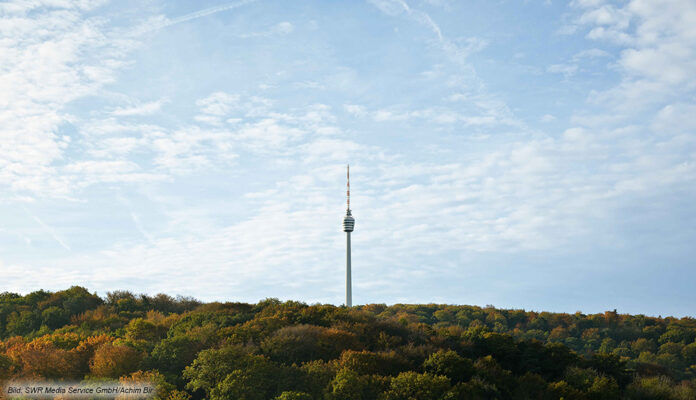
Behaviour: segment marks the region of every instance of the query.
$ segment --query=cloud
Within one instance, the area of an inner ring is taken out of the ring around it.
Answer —
[[[576,75],[579,72],[586,70],[579,65],[584,62],[592,62],[592,61],[600,58],[611,57],[610,53],[600,49],[593,48],[581,51],[573,55],[568,62],[549,65],[546,70],[551,73],[562,74],[565,79],[568,79]]]
[[[239,102],[239,95],[232,95],[222,92],[215,92],[205,98],[197,100],[196,105],[200,107],[201,111],[206,114],[217,116],[223,116],[229,113],[233,109],[234,109]]]
[[[571,77],[577,73],[578,67],[577,65],[567,64],[554,64],[547,67],[547,71],[553,73],[558,73],[564,75],[565,79]]]
[[[120,117],[125,116],[137,116],[150,115],[160,111],[161,107],[165,100],[159,100],[157,101],[149,102],[128,107],[119,107],[110,113],[111,115]]]
[[[576,22],[578,26],[589,29],[587,38],[600,41],[607,41],[624,47],[616,63],[623,76],[622,82],[614,88],[593,94],[592,99],[603,105],[608,105],[624,111],[643,109],[692,90],[696,87],[696,81],[692,73],[696,68],[696,6],[693,2],[678,0],[663,1],[649,0],[632,0],[619,8],[599,2],[574,2],[581,12]]]
[[[401,122],[411,120],[421,120],[435,124],[461,127],[474,126],[521,126],[520,122],[514,117],[506,105],[489,97],[483,96],[460,97],[461,93],[449,97],[450,101],[459,101],[466,99],[471,102],[472,109],[466,114],[450,107],[440,106],[404,111],[397,109],[384,109],[376,110],[368,114],[364,113],[360,115],[370,115],[376,122]]]
[[[65,162],[65,153],[76,146],[70,134],[64,133],[75,118],[64,109],[73,101],[94,94],[106,83],[111,82],[116,71],[126,63],[124,56],[135,47],[135,43],[111,37],[102,18],[85,16],[85,12],[97,6],[101,2],[12,2],[3,4],[4,13],[0,18],[0,36],[0,56],[3,60],[3,67],[0,73],[0,91],[4,94],[0,100],[0,185],[10,188],[14,194],[30,196],[72,197],[75,182],[59,175],[60,165]]]
[[[367,114],[366,107],[362,105],[350,104],[345,104],[344,107],[345,111],[352,115],[356,117],[362,117],[366,115]]]
[[[218,91],[194,101],[199,111],[191,120],[172,128],[150,123],[132,123],[127,117],[143,108],[137,105],[134,109],[122,107],[117,110],[129,110],[124,114],[107,111],[108,118],[99,117],[79,122],[83,144],[90,156],[99,158],[88,162],[95,162],[95,168],[82,168],[86,164],[76,163],[68,164],[64,171],[76,180],[82,179],[80,187],[99,182],[98,173],[104,173],[103,181],[120,182],[169,180],[176,176],[192,175],[208,170],[228,167],[234,164],[240,153],[244,152],[263,157],[274,155],[286,157],[295,156],[309,148],[307,144],[319,138],[336,135],[340,130],[334,125],[335,117],[328,106],[321,104],[314,104],[280,112],[273,107],[273,101],[267,98]],[[139,164],[127,160],[138,155]],[[123,169],[127,164],[132,170]]]
[[[577,53],[572,57],[573,61],[577,62],[583,59],[588,58],[593,59],[607,57],[611,57],[611,54],[606,51],[600,49],[594,48],[589,48],[591,49],[584,50]]]
[[[131,161],[121,160],[116,161],[94,160],[89,160],[85,161],[79,161],[68,164],[62,168],[62,174],[67,177],[74,177],[77,187],[85,187],[97,183],[112,182],[136,183],[159,181],[167,179],[165,175],[161,174],[144,172],[137,164]]]
[[[244,38],[260,38],[286,35],[292,33],[295,29],[293,24],[289,22],[285,21],[274,25],[271,27],[263,31],[238,34],[237,37]]]

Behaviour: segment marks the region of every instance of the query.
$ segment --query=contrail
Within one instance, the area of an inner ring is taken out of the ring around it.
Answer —
[[[424,23],[429,26],[442,42],[443,36],[440,27],[435,23],[427,13],[417,10],[412,9],[404,0],[397,0],[402,7],[408,14],[413,16],[421,20],[418,22]]]
[[[31,215],[32,218],[58,243],[64,248],[69,251],[71,251],[70,246],[56,233],[55,229],[45,223],[39,218],[36,216]]]
[[[244,0],[202,10],[172,19],[168,19],[160,23],[149,26],[135,33],[140,34],[165,28],[166,27],[184,22],[209,15],[223,11],[240,7],[249,3],[254,2],[258,0]]]
[[[139,218],[135,213],[131,211],[130,214],[136,228],[147,240],[151,245],[155,245],[155,243],[152,237],[143,227],[141,222]]]

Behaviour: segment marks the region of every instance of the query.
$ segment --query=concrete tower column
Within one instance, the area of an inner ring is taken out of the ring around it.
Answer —
[[[346,265],[346,307],[352,307],[352,289],[351,266],[351,233],[347,231],[347,242]]]

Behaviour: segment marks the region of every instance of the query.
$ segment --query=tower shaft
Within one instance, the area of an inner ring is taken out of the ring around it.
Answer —
[[[347,238],[346,247],[347,251],[346,252],[346,307],[352,307],[352,293],[351,260],[351,232],[346,232],[346,240]]]

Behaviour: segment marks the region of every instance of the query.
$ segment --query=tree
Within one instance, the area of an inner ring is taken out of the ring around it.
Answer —
[[[548,389],[552,394],[554,399],[573,400],[586,400],[586,396],[579,390],[573,387],[568,383],[568,382],[561,380],[563,381],[553,382],[549,384]]]
[[[365,400],[376,399],[382,388],[380,382],[365,375],[361,375],[354,371],[343,367],[336,375],[329,385],[329,390],[326,398],[333,400]]]
[[[111,343],[104,343],[97,348],[89,364],[91,373],[96,377],[111,378],[118,378],[129,374],[137,370],[142,359],[142,354],[136,350],[128,346],[122,345],[115,345]]]
[[[9,316],[7,320],[6,330],[8,334],[22,336],[30,333],[39,328],[40,324],[40,318],[38,318],[36,313],[31,311],[25,310],[26,311],[12,312]]]
[[[596,376],[592,384],[587,390],[588,395],[591,400],[619,400],[621,396],[619,387],[617,383],[613,378],[605,376]]]
[[[170,399],[172,394],[174,394],[176,387],[172,384],[166,381],[166,377],[157,371],[137,371],[127,376],[122,377],[118,380],[122,385],[129,384],[147,384],[154,385],[156,389],[156,393],[154,397],[146,397],[153,400]],[[130,398],[124,395],[123,398]]]
[[[185,367],[191,364],[196,357],[199,351],[203,348],[203,344],[198,339],[183,335],[180,335],[165,339],[155,346],[151,353],[149,358],[145,363],[151,368],[157,368],[163,372],[174,375],[178,375],[183,371]]]
[[[410,369],[410,364],[405,358],[394,351],[386,352],[371,352],[366,350],[360,351],[347,350],[342,353],[338,363],[340,367],[352,370],[362,375],[390,375],[395,376],[402,372]]]
[[[503,368],[501,366],[492,356],[487,356],[478,359],[474,364],[476,375],[485,381],[494,385],[503,397],[509,397],[515,385],[515,380],[510,371]]]
[[[487,382],[476,376],[467,382],[463,382],[456,385],[443,397],[443,399],[450,400],[489,400],[500,399],[501,397],[500,393],[494,385]],[[516,398],[524,399],[524,397],[513,397]]]
[[[681,352],[682,356],[682,357],[687,364],[690,365],[696,364],[696,342],[694,342],[684,347]]]
[[[41,323],[46,326],[50,329],[57,329],[70,322],[68,317],[68,313],[64,309],[54,306],[47,308],[41,313]]]
[[[420,374],[413,371],[400,373],[397,377],[392,379],[389,390],[386,394],[386,400],[440,400],[450,389],[450,382],[447,377],[429,374],[428,373]]]
[[[627,388],[627,399],[644,400],[672,400],[672,382],[669,378],[663,377],[651,377],[649,378],[642,378],[630,384]]]
[[[275,400],[312,400],[313,398],[312,396],[304,392],[289,391],[285,391],[275,398]]]
[[[549,394],[547,388],[548,384],[540,375],[528,372],[518,378],[516,386],[512,394],[512,398],[517,399],[524,399],[528,400],[549,398]]]
[[[471,360],[462,357],[452,350],[441,350],[432,354],[423,364],[424,371],[436,375],[447,376],[454,384],[470,379],[474,372],[473,364]]]
[[[627,372],[625,366],[626,362],[621,360],[620,357],[614,354],[600,353],[595,353],[589,361],[588,365],[601,373],[611,377],[622,387],[630,382],[630,377]]]
[[[20,365],[21,375],[25,377],[57,378],[77,378],[79,372],[78,361],[73,354],[63,349],[57,348],[53,342],[47,340],[37,339],[27,343],[18,343],[8,349],[7,354],[11,359],[13,364]]]
[[[13,362],[11,358],[3,354],[0,354],[0,381],[4,381],[5,379],[9,378],[12,372],[13,364]]]
[[[78,286],[74,286],[67,290],[58,292],[53,295],[49,301],[59,302],[68,315],[77,315],[83,313],[88,310],[93,309],[102,304],[103,304],[103,300],[96,295],[91,293],[85,288]]]
[[[237,345],[230,345],[217,349],[212,349],[201,351],[193,363],[184,370],[184,376],[188,381],[187,388],[194,390],[203,390],[211,400],[232,398],[237,399],[266,399],[275,396],[282,372],[278,367],[261,355],[253,354],[252,349]]]
[[[298,325],[280,329],[271,336],[262,342],[261,347],[264,353],[274,360],[288,364],[304,362],[317,359],[328,360],[336,358],[345,350],[352,349],[358,349],[362,347],[354,334],[342,330],[311,325]]]
[[[334,378],[336,374],[337,363],[327,363],[322,360],[315,360],[303,364],[300,368],[301,371],[304,375],[304,380],[305,382],[303,386],[305,391],[310,393],[313,397],[318,399],[322,397],[324,390]]]
[[[135,318],[130,321],[126,328],[126,338],[136,341],[141,340],[152,342],[159,340],[166,334],[166,330],[162,327],[158,326],[151,322],[140,318]]]

